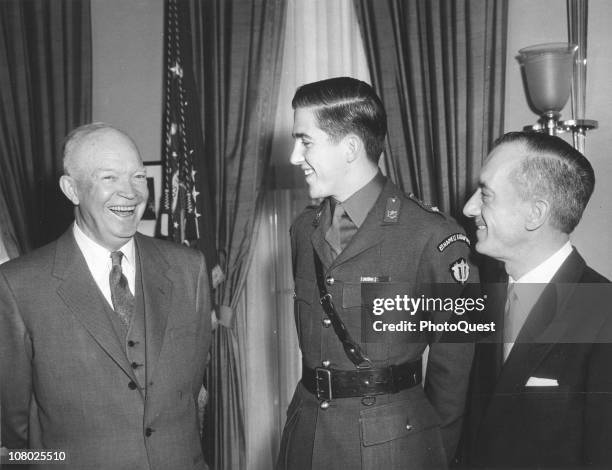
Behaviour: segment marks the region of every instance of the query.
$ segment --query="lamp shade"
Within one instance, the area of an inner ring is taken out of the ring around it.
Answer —
[[[560,113],[569,98],[575,53],[578,46],[566,43],[548,43],[527,47],[519,50],[519,60],[523,67],[529,96],[532,106],[541,114],[555,114]]]

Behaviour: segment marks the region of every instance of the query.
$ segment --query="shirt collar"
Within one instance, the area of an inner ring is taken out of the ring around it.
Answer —
[[[77,244],[83,253],[87,260],[102,262],[106,262],[110,260],[110,251],[93,240],[83,232],[75,221],[73,225],[73,233]],[[126,263],[133,268],[135,263],[134,241],[132,237],[130,240],[119,249],[124,255],[122,263]]]
[[[572,248],[571,244],[568,240],[560,249],[543,262],[522,276],[518,280],[514,280],[510,275],[509,279],[509,283],[537,283],[544,284],[549,283],[563,263],[572,252]]]
[[[351,195],[348,199],[341,203],[347,213],[354,224],[359,228],[363,223],[382,191],[384,184],[384,177],[379,171],[372,179],[361,188]]]

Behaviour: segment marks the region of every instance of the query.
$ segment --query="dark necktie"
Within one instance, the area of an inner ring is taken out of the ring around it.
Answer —
[[[134,308],[134,297],[130,292],[127,280],[122,272],[121,261],[124,254],[120,251],[116,251],[111,253],[112,266],[109,277],[109,281],[113,308],[123,323],[128,327]]]
[[[341,203],[336,203],[331,225],[326,234],[326,239],[333,249],[336,255],[340,254],[348,244],[357,230],[356,226],[352,221]]]

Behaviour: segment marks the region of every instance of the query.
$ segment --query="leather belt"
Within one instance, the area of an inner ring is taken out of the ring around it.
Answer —
[[[313,369],[302,363],[302,383],[308,391],[316,395],[318,399],[329,400],[336,398],[363,397],[396,393],[402,390],[413,387],[421,383],[422,379],[422,370],[421,359],[383,368],[368,368],[353,370],[341,370],[319,367]]]

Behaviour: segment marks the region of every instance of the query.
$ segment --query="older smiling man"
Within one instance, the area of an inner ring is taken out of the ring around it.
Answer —
[[[72,469],[205,469],[200,443],[196,399],[201,386],[210,338],[210,300],[207,274],[203,254],[175,244],[149,238],[135,233],[147,200],[146,172],[134,142],[124,133],[102,122],[76,128],[68,137],[64,149],[64,173],[59,186],[74,206],[75,224],[54,243],[0,266],[0,384],[2,411],[2,445],[10,449],[49,449],[64,452],[66,467]]]
[[[595,181],[593,169],[585,157],[562,139],[544,134],[515,132],[506,134],[495,144],[480,173],[479,187],[464,207],[465,215],[473,218],[477,228],[476,251],[503,262],[508,276],[507,299],[494,314],[503,329],[496,342],[477,344],[470,398],[470,418],[466,440],[472,442],[469,463],[475,467],[528,468],[612,468],[612,298],[609,281],[589,267],[570,242],[569,236],[578,223],[593,191]]]

